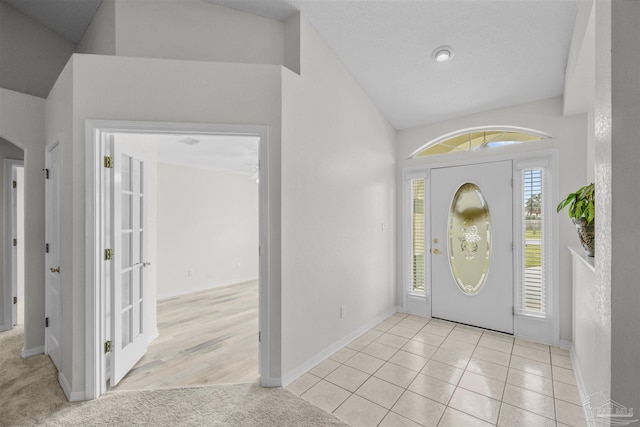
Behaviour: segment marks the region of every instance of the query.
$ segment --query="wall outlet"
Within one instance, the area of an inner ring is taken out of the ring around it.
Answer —
[[[340,318],[344,318],[346,313],[346,308],[344,305],[340,307]]]

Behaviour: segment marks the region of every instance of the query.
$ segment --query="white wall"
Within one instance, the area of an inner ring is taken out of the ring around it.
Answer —
[[[610,190],[603,210],[597,212],[597,222],[603,216],[604,224],[610,225],[610,242],[599,252],[600,240],[596,241],[596,258],[603,256],[602,264],[598,263],[595,268],[602,268],[610,262],[611,328],[611,399],[629,408],[635,408],[633,419],[637,419],[637,409],[640,405],[640,335],[637,330],[640,323],[640,263],[637,258],[640,251],[640,229],[638,225],[638,210],[640,206],[640,192],[637,187],[640,182],[640,141],[640,63],[640,1],[607,1],[597,5],[597,11],[605,11],[603,19],[609,18],[605,8],[609,8],[611,17],[608,26],[603,21],[602,32],[610,32],[610,50],[605,54],[607,35],[603,35],[603,42],[598,49],[598,71],[610,64],[610,74],[604,73],[597,85],[598,103],[596,127],[597,143],[596,162],[597,195]],[[597,286],[607,288],[608,282],[605,275],[596,275]],[[605,230],[596,224],[597,239]],[[611,90],[610,99],[603,93],[607,87]],[[610,125],[610,132],[600,127]],[[605,152],[610,151],[610,157]]]
[[[343,340],[380,315],[395,308],[395,132],[375,106],[316,32],[304,18],[300,18],[301,75],[284,70],[283,87],[282,195],[282,219],[283,299],[282,304],[283,372],[286,381],[302,373],[327,348]],[[340,318],[340,306],[346,306],[346,317]]]
[[[67,40],[11,7],[0,1],[0,87],[40,97],[45,98],[74,50],[75,46]]]
[[[140,1],[116,0],[115,11],[115,26],[116,54],[120,56],[150,57],[172,59],[185,59],[205,61],[272,64],[281,65],[284,60],[284,23],[248,14],[200,0],[164,1]]]
[[[593,111],[595,103],[595,23],[594,0],[580,2],[578,8],[565,74],[565,80],[563,96],[564,105],[563,109],[564,115],[569,115]]]
[[[100,5],[76,49],[77,53],[95,54],[104,55],[116,55],[116,45],[115,0],[102,0]]]
[[[533,129],[554,135],[554,140],[513,147],[504,147],[506,151],[520,152],[532,149],[555,148],[559,149],[559,178],[558,176],[559,199],[550,201],[555,205],[569,193],[586,184],[587,175],[586,166],[587,114],[581,114],[565,118],[562,114],[562,99],[559,97],[477,114],[417,128],[403,130],[398,133],[398,161],[400,168],[412,165],[417,161],[407,160],[411,154],[429,141],[448,133],[471,127],[509,125]],[[554,219],[559,222],[559,244],[558,252],[559,282],[555,284],[560,287],[560,340],[571,340],[572,311],[571,302],[571,259],[566,247],[577,243],[577,237],[574,225],[563,214]],[[398,282],[398,298],[402,297],[402,286],[400,276]],[[483,155],[471,152],[470,156]],[[398,178],[399,189],[402,184]],[[399,202],[398,209],[402,209]]]
[[[30,352],[42,351],[44,343],[44,330],[42,323],[44,308],[44,224],[44,182],[42,170],[44,166],[45,116],[45,101],[39,98],[0,88],[0,136],[24,150],[25,171],[25,259],[29,266],[25,273],[25,298],[27,302],[25,324],[25,351]]]
[[[63,303],[65,346],[71,348],[72,357],[65,353],[64,370],[73,392],[84,393],[85,281],[84,257],[85,253],[85,119],[242,124],[263,124],[269,126],[269,264],[269,287],[270,326],[273,330],[269,356],[272,376],[280,376],[280,336],[275,331],[279,331],[280,295],[280,166],[281,72],[278,66],[230,64],[88,55],[75,55],[69,65],[73,70],[63,75],[57,84],[57,90],[73,98],[73,108],[69,110],[67,103],[50,101],[51,116],[58,114],[65,116],[71,111],[73,115],[73,139],[63,151],[63,164],[70,181],[63,177],[64,187],[71,190],[68,198],[63,194],[64,217],[63,232],[69,243],[63,246],[62,269],[70,272],[68,278],[72,293],[66,293],[65,304],[73,304],[72,310]],[[47,134],[56,135],[61,129],[66,136],[66,123],[62,120],[48,121]]]
[[[11,234],[11,230],[5,230],[5,214],[10,207],[6,206],[5,201],[4,192],[9,190],[10,183],[4,183],[5,172],[4,169],[4,159],[17,159],[19,160],[24,158],[24,151],[10,142],[0,137],[0,196],[2,200],[0,212],[0,243],[0,265],[4,266],[4,259],[5,255],[4,250],[6,241],[13,238]],[[0,330],[12,328],[12,324],[6,322],[4,309],[5,297],[4,290],[6,285],[10,290],[11,284],[4,284],[5,274],[0,274]],[[6,254],[9,258],[12,254]]]
[[[585,397],[598,393],[602,393],[606,396],[610,396],[610,381],[611,377],[610,364],[610,331],[603,335],[602,326],[602,319],[594,313],[601,313],[602,296],[596,292],[595,273],[593,266],[594,259],[586,257],[584,251],[581,247],[574,247],[573,260],[573,300],[574,311],[573,324],[572,359],[582,385]]]
[[[163,190],[158,194],[157,214],[158,218],[157,264],[158,274],[157,287],[159,299],[215,287],[258,279],[258,184],[251,177],[161,163],[158,166],[158,187]]]

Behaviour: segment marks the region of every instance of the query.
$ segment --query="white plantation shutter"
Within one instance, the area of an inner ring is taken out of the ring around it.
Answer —
[[[424,293],[425,281],[425,244],[424,246],[425,231],[424,227],[425,221],[425,178],[411,180],[411,255],[410,292]]]
[[[544,168],[529,168],[521,170],[522,206],[521,248],[522,258],[520,297],[520,313],[546,317],[547,310],[545,262],[545,249],[547,236],[544,235],[545,228],[544,207],[546,200],[546,195],[544,191]]]

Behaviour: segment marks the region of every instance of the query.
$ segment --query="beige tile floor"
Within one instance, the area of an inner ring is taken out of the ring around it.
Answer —
[[[409,426],[471,427],[475,426],[544,427],[585,426],[586,422],[568,350],[515,338],[511,336],[445,321],[396,313],[316,366],[285,388],[354,426],[404,427]]]

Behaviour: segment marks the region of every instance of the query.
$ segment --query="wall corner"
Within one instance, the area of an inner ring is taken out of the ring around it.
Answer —
[[[301,30],[300,26],[301,22],[301,16],[299,12],[285,21],[284,38],[284,66],[297,74],[301,74],[301,45],[300,40]]]

